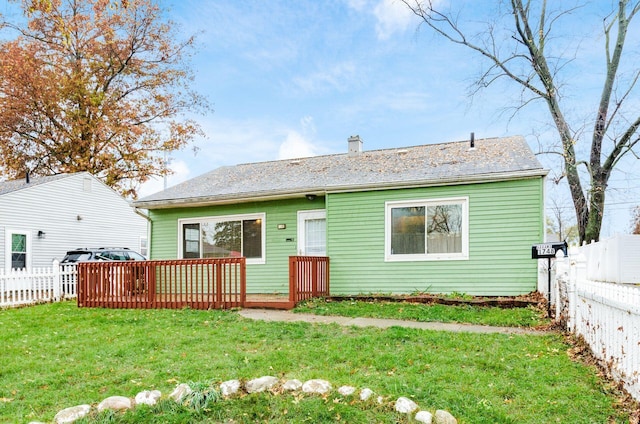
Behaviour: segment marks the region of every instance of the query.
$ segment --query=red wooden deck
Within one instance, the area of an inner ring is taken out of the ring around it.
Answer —
[[[165,261],[95,262],[81,263],[78,267],[78,306],[83,307],[128,308],[166,308],[225,309],[237,307],[256,308],[291,309],[299,302],[314,297],[329,295],[329,259],[325,257],[312,257],[292,256],[289,261],[289,294],[247,294],[246,269],[246,261],[245,257],[172,260]]]

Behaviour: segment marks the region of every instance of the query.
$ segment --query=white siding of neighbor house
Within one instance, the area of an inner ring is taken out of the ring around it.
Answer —
[[[7,251],[9,235],[12,231],[29,233],[27,249],[31,267],[49,267],[54,259],[62,260],[66,251],[80,247],[107,247],[111,246],[126,247],[139,252],[141,239],[147,237],[147,220],[135,212],[126,200],[99,180],[87,173],[78,173],[52,181],[9,193],[0,196],[0,269],[10,268],[10,256]],[[39,230],[45,233],[43,238],[38,237]]]

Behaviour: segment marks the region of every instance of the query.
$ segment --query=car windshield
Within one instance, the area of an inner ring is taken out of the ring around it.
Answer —
[[[145,261],[146,259],[146,258],[136,252],[130,251],[128,253],[130,259],[132,260],[136,260]]]
[[[68,251],[62,262],[65,263],[70,263],[92,261],[124,261],[131,260],[144,261],[147,259],[138,253],[125,248],[126,249],[110,248],[101,248],[97,249],[81,249],[70,251]]]
[[[63,261],[66,262],[71,262],[86,261],[90,259],[91,257],[91,253],[89,252],[71,252],[66,255],[66,256]]]

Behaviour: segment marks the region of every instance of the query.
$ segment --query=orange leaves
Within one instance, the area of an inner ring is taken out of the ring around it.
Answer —
[[[165,150],[176,150],[184,147],[202,131],[195,122],[180,118],[183,112],[205,112],[208,108],[207,101],[190,88],[192,72],[185,61],[192,46],[189,40],[181,42],[174,28],[163,20],[161,12],[153,0],[81,0],[73,2],[61,2],[57,0],[33,0],[22,2],[29,21],[12,24],[16,37],[12,40],[3,31],[5,41],[0,44],[0,166],[10,178],[28,169],[32,175],[45,175],[63,172],[89,171],[120,191],[134,196],[140,183],[149,177],[167,173],[161,158]]]
[[[48,13],[54,8],[52,0],[33,0],[29,1],[24,1],[28,14],[32,14],[36,12],[41,12]]]

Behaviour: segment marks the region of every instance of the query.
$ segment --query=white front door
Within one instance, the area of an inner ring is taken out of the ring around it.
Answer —
[[[312,210],[310,211],[298,211],[298,254],[302,256],[326,256],[326,210]]]

